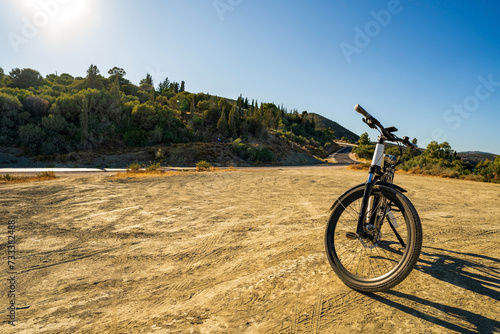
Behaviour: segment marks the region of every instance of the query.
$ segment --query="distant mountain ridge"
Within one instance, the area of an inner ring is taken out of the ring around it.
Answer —
[[[494,161],[497,155],[492,153],[476,151],[467,151],[463,152],[457,152],[457,155],[462,158],[462,160],[471,162],[471,163],[475,165],[481,161],[488,159],[488,160],[493,161]]]
[[[336,122],[329,119],[321,115],[314,113],[309,113],[308,118],[315,123],[316,129],[323,130],[327,128],[331,128],[337,138],[340,139],[343,137],[345,137],[354,142],[356,142],[359,140],[359,136],[351,131],[345,128]]]
[[[492,153],[488,152],[476,151],[466,151],[462,152],[457,152],[457,154],[475,154],[488,155],[497,156],[497,154]]]

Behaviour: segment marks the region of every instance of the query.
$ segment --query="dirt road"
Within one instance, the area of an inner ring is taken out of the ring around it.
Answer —
[[[115,179],[103,176],[62,177],[56,181],[0,186],[1,240],[0,333],[362,333],[500,333],[500,185],[396,174],[396,182],[409,190],[408,195],[421,215],[424,232],[423,253],[417,267],[403,283],[388,292],[365,295],[346,288],[333,273],[324,254],[323,235],[331,204],[346,188],[366,180],[366,172],[335,168],[289,168],[269,170],[193,173],[147,179]],[[16,305],[31,308],[16,310],[16,327],[6,324],[8,304],[7,222],[10,218],[16,220]]]

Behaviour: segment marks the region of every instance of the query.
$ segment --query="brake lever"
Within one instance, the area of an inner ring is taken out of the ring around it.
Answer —
[[[376,125],[372,123],[374,122],[371,121],[371,119],[364,118],[362,119],[364,123],[368,125],[370,128],[375,129],[376,129]]]
[[[417,146],[410,142],[409,137],[406,136],[402,138],[404,144],[411,149],[413,149],[417,148]]]

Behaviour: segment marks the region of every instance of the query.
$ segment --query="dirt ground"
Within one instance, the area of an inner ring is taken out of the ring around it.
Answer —
[[[1,245],[0,306],[0,333],[408,333],[500,333],[500,185],[409,175],[396,175],[396,183],[405,188],[421,217],[424,234],[423,252],[416,268],[404,282],[388,292],[363,295],[344,286],[330,268],[324,250],[324,231],[332,202],[348,188],[365,180],[366,172],[330,167],[312,167],[194,173],[147,179],[115,179],[104,176],[64,176],[54,181],[0,186]],[[7,324],[8,290],[7,241],[9,219],[16,219],[16,306],[31,306],[16,311],[16,327]]]

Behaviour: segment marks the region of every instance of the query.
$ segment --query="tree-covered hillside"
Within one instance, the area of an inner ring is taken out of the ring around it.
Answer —
[[[139,147],[199,142],[212,143],[225,143],[237,156],[246,161],[273,162],[276,153],[270,145],[274,145],[277,139],[291,147],[299,147],[305,151],[320,156],[328,155],[334,145],[335,133],[329,128],[318,130],[305,112],[299,113],[296,109],[290,112],[272,103],[264,103],[239,96],[235,101],[208,94],[187,92],[185,81],[178,82],[165,78],[163,82],[155,83],[149,74],[136,85],[127,80],[125,69],[114,67],[104,76],[94,64],[88,68],[86,77],[75,77],[66,73],[43,76],[36,70],[15,68],[7,74],[0,67],[0,147],[19,147],[28,155],[44,155],[65,154],[77,151],[103,151],[129,147]]]
[[[453,178],[458,178],[500,183],[500,156],[488,156],[492,159],[486,159],[472,163],[464,159],[454,151],[448,142],[438,143],[432,140],[427,146],[425,150],[420,149],[408,150],[409,149],[402,150],[400,146],[395,145],[389,146],[385,149],[385,153],[402,158],[402,164],[398,166],[398,169],[417,174],[435,175]],[[371,141],[366,132],[361,135],[357,146],[353,150],[358,156],[364,159],[371,159],[375,149],[375,145]],[[412,143],[417,145],[417,139],[413,138]]]

